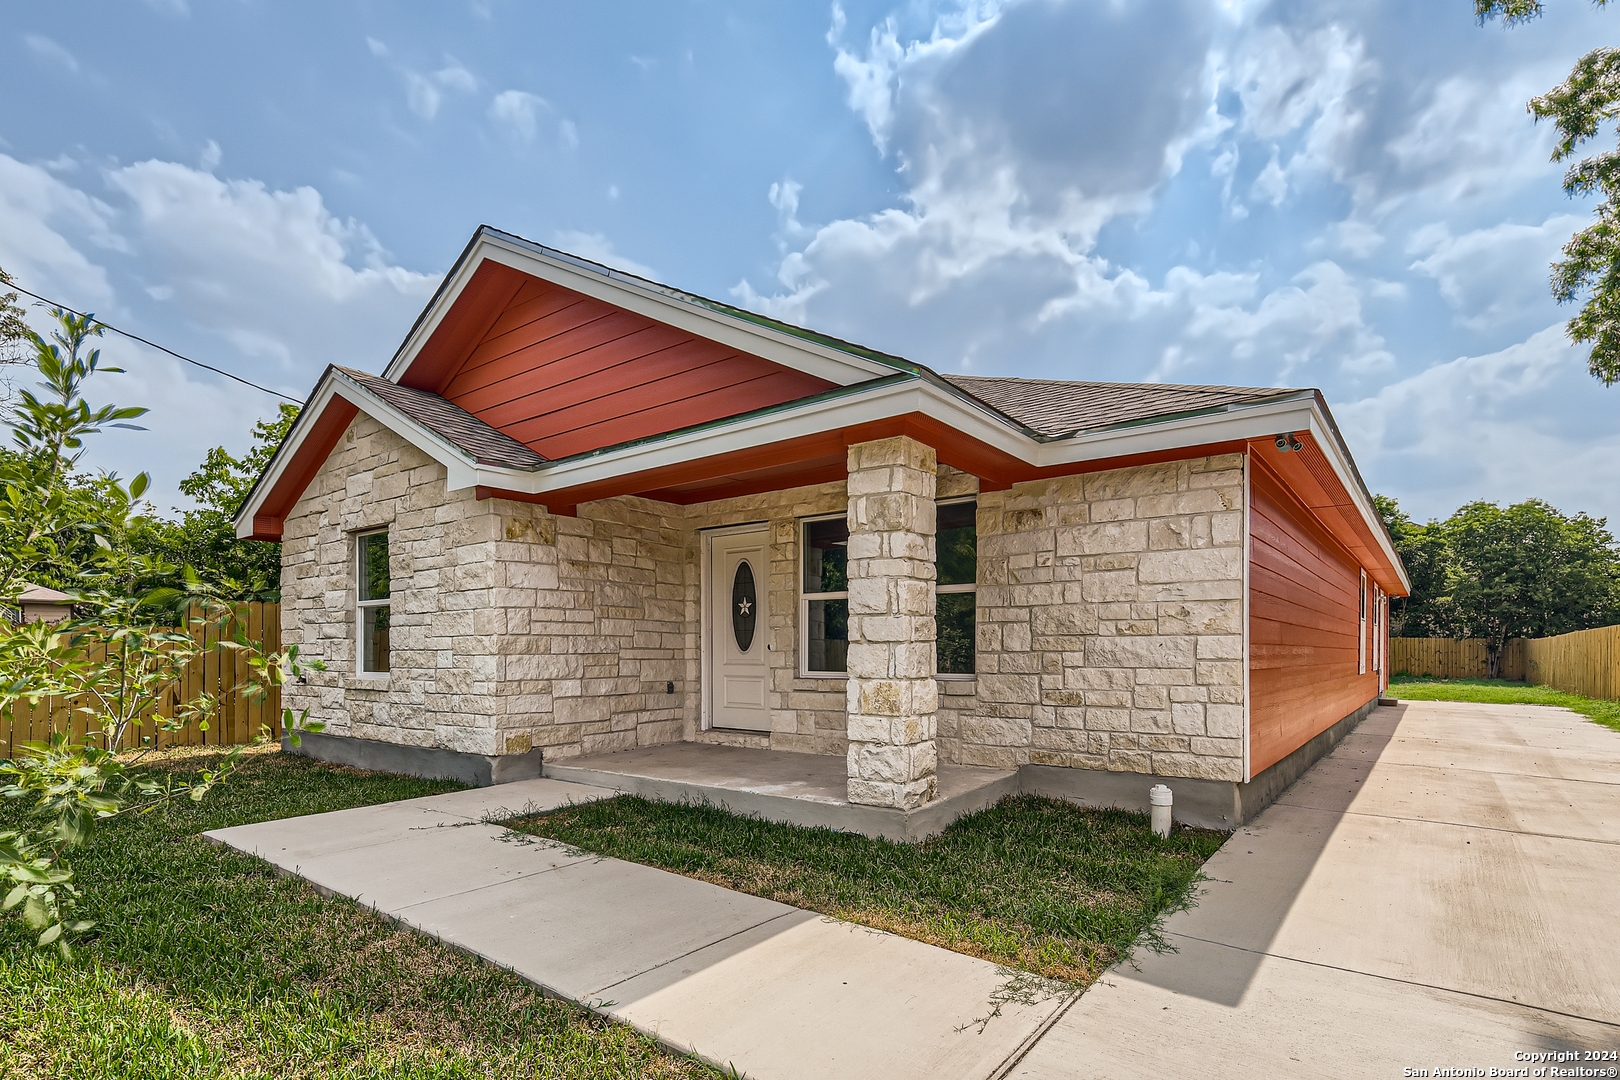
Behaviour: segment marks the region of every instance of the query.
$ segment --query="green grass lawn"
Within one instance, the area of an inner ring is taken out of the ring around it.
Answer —
[[[669,804],[622,796],[507,823],[515,830],[554,839],[591,852],[638,862],[955,950],[1050,978],[1087,984],[1124,957],[1144,931],[1150,946],[1159,944],[1156,927],[1160,917],[1186,904],[1201,865],[1226,839],[1225,833],[1177,827],[1167,840],[1152,835],[1146,814],[1083,809],[1061,801],[1022,796],[960,819],[942,834],[917,845],[761,821],[707,805]]]
[[[200,839],[205,829],[394,800],[455,789],[456,785],[330,767],[272,751],[249,751],[242,770],[203,802],[109,825],[71,860],[88,895],[82,914],[100,923],[79,945],[72,963],[34,947],[17,918],[0,919],[0,1077],[102,1080],[195,1077],[602,1078],[715,1076],[699,1063],[669,1055],[632,1030],[590,1016],[511,975],[384,920],[347,900],[325,898],[297,879],[278,877],[267,864]],[[166,765],[196,769],[214,754],[180,750],[164,756]],[[20,806],[0,806],[0,823],[17,820]]]
[[[1585,716],[1601,725],[1620,731],[1620,702],[1587,698],[1546,687],[1504,680],[1476,679],[1435,679],[1396,675],[1391,680],[1389,694],[1399,699],[1471,702],[1501,704],[1531,704],[1563,707]]]

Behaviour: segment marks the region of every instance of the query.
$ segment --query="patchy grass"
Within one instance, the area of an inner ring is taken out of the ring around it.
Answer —
[[[0,1077],[57,1078],[242,1077],[435,1078],[512,1077],[663,1078],[714,1077],[714,1072],[691,1060],[671,1056],[637,1033],[540,994],[531,984],[376,916],[348,900],[325,898],[297,879],[278,877],[267,864],[200,839],[206,829],[443,792],[459,786],[333,767],[268,750],[247,753],[242,770],[203,801],[110,825],[71,860],[88,895],[83,913],[100,924],[80,943],[73,963],[36,949],[16,918],[0,920]],[[196,769],[217,754],[184,749],[163,755],[160,768]],[[0,805],[0,822],[17,819],[21,807]]]
[[[1587,717],[1600,725],[1620,731],[1620,702],[1589,698],[1563,692],[1547,686],[1534,686],[1523,682],[1483,679],[1435,679],[1396,675],[1391,680],[1389,695],[1405,700],[1426,700],[1505,704],[1531,704],[1563,707]]]
[[[508,823],[511,828],[600,854],[642,863],[962,952],[1046,977],[1085,985],[1124,957],[1144,932],[1150,947],[1163,947],[1156,928],[1162,916],[1187,905],[1201,865],[1226,839],[1225,833],[1178,827],[1167,840],[1152,835],[1147,814],[1083,809],[1062,801],[1021,796],[960,819],[939,836],[915,845],[757,820],[710,805],[671,804],[622,795]]]

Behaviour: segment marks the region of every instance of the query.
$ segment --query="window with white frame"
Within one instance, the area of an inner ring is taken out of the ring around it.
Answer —
[[[936,544],[937,576],[936,592],[937,672],[943,678],[972,676],[975,672],[976,588],[977,559],[976,502],[971,499],[939,503]]]
[[[369,675],[387,674],[390,669],[389,634],[390,618],[390,584],[388,532],[380,531],[362,534],[357,537],[357,668],[359,673]]]
[[[848,618],[847,548],[849,536],[846,517],[840,516],[802,521],[801,526],[802,567],[800,611],[801,672],[811,676],[843,675],[847,670]]]
[[[1358,674],[1366,674],[1368,669],[1368,607],[1369,601],[1368,576],[1363,569],[1360,573],[1360,590],[1358,618]]]
[[[846,517],[840,516],[801,521],[800,670],[806,677],[841,676],[847,671],[848,625],[847,547],[849,538]],[[938,675],[943,678],[972,677],[975,671],[976,581],[977,560],[976,503],[970,499],[942,503],[938,506],[936,609]]]

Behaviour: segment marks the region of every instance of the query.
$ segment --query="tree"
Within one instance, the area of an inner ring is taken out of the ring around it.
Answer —
[[[1411,582],[1411,592],[1407,597],[1390,599],[1390,635],[1397,637],[1447,637],[1452,623],[1449,595],[1450,552],[1444,532],[1436,521],[1421,526],[1402,510],[1396,499],[1376,494],[1373,498]]]
[[[20,297],[18,293],[9,289],[13,282],[10,274],[0,267],[0,364],[16,364],[24,362],[30,353],[29,328],[24,318],[24,311],[19,305]]]
[[[1607,386],[1620,380],[1620,150],[1607,150],[1578,160],[1566,170],[1562,187],[1571,196],[1601,194],[1595,222],[1573,236],[1563,248],[1564,258],[1552,265],[1551,290],[1559,303],[1585,302],[1565,328],[1572,342],[1592,344],[1588,370]],[[1567,161],[1606,124],[1620,118],[1620,49],[1601,47],[1582,55],[1563,84],[1529,102],[1528,109],[1537,120],[1552,120],[1559,134],[1551,160]],[[1500,17],[1506,25],[1515,25],[1541,16],[1542,0],[1475,0],[1475,11],[1481,22]],[[1608,0],[1592,0],[1598,6],[1606,6]]]
[[[1497,677],[1500,653],[1508,638],[1552,636],[1620,621],[1620,552],[1603,519],[1580,513],[1568,518],[1544,501],[1533,499],[1504,508],[1482,500],[1464,505],[1441,526],[1450,555],[1449,604],[1454,635],[1486,639],[1490,677]]]
[[[17,705],[50,696],[69,699],[82,721],[0,764],[0,797],[33,803],[26,827],[0,831],[0,911],[18,911],[44,946],[56,945],[68,956],[68,939],[93,925],[74,916],[79,893],[65,855],[99,826],[130,813],[148,812],[178,797],[201,798],[233,769],[240,747],[190,781],[154,777],[138,767],[156,746],[158,733],[196,723],[205,728],[220,703],[204,691],[161,717],[158,706],[172,695],[180,673],[205,651],[193,635],[160,622],[173,590],[133,596],[130,583],[166,568],[154,557],[133,551],[127,539],[139,528],[145,473],[126,486],[113,476],[84,477],[74,472],[87,436],[140,415],[145,410],[109,405],[93,409],[83,395],[84,384],[97,373],[112,372],[86,344],[103,329],[90,317],[55,311],[59,327],[51,342],[29,334],[43,395],[24,390],[6,417],[18,449],[0,453],[0,600],[13,600],[25,582],[59,565],[63,551],[84,547],[71,592],[85,616],[61,625],[0,623],[0,716],[15,721]],[[223,631],[209,648],[246,649],[255,675],[247,691],[256,695],[300,672],[296,649],[273,655],[246,639],[232,607],[195,590],[195,574],[185,574],[193,619],[215,621]],[[282,724],[296,745],[302,732],[322,726],[283,709]]]
[[[252,446],[239,459],[220,446],[209,450],[201,466],[179,484],[182,492],[197,500],[199,508],[182,512],[178,521],[150,519],[131,540],[136,549],[161,558],[174,567],[190,567],[224,599],[273,601],[279,598],[280,545],[238,540],[234,530],[234,516],[300,413],[297,405],[282,404],[276,419],[257,421],[252,430]],[[144,581],[147,587],[181,587],[178,577]]]

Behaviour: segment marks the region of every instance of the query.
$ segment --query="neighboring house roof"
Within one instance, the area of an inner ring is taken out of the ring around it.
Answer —
[[[450,443],[478,464],[528,470],[545,462],[545,458],[456,405],[435,394],[396,384],[353,368],[334,366],[336,370]]]
[[[1289,389],[1140,383],[1086,382],[945,374],[941,378],[1044,436],[1060,438],[1082,432],[1177,415],[1185,415],[1229,405],[1267,401],[1307,391]]]
[[[68,594],[49,588],[29,583],[24,585],[18,599],[21,603],[50,604],[71,604],[72,598]]]
[[[629,493],[675,502],[695,502],[842,477],[847,444],[904,433],[934,445],[941,462],[975,474],[985,491],[1040,477],[1277,444],[1275,467],[1290,471],[1308,505],[1373,566],[1387,591],[1404,592],[1405,572],[1319,391],[1276,388],[1059,381],[938,374],[926,367],[677,290],[485,227],[479,230],[380,378],[349,367],[330,367],[236,518],[239,535],[279,540],[283,521],[357,412],[364,411],[446,466],[449,489],[543,503],[564,514],[583,502]],[[1288,453],[1295,432],[1302,436],[1304,453]]]

